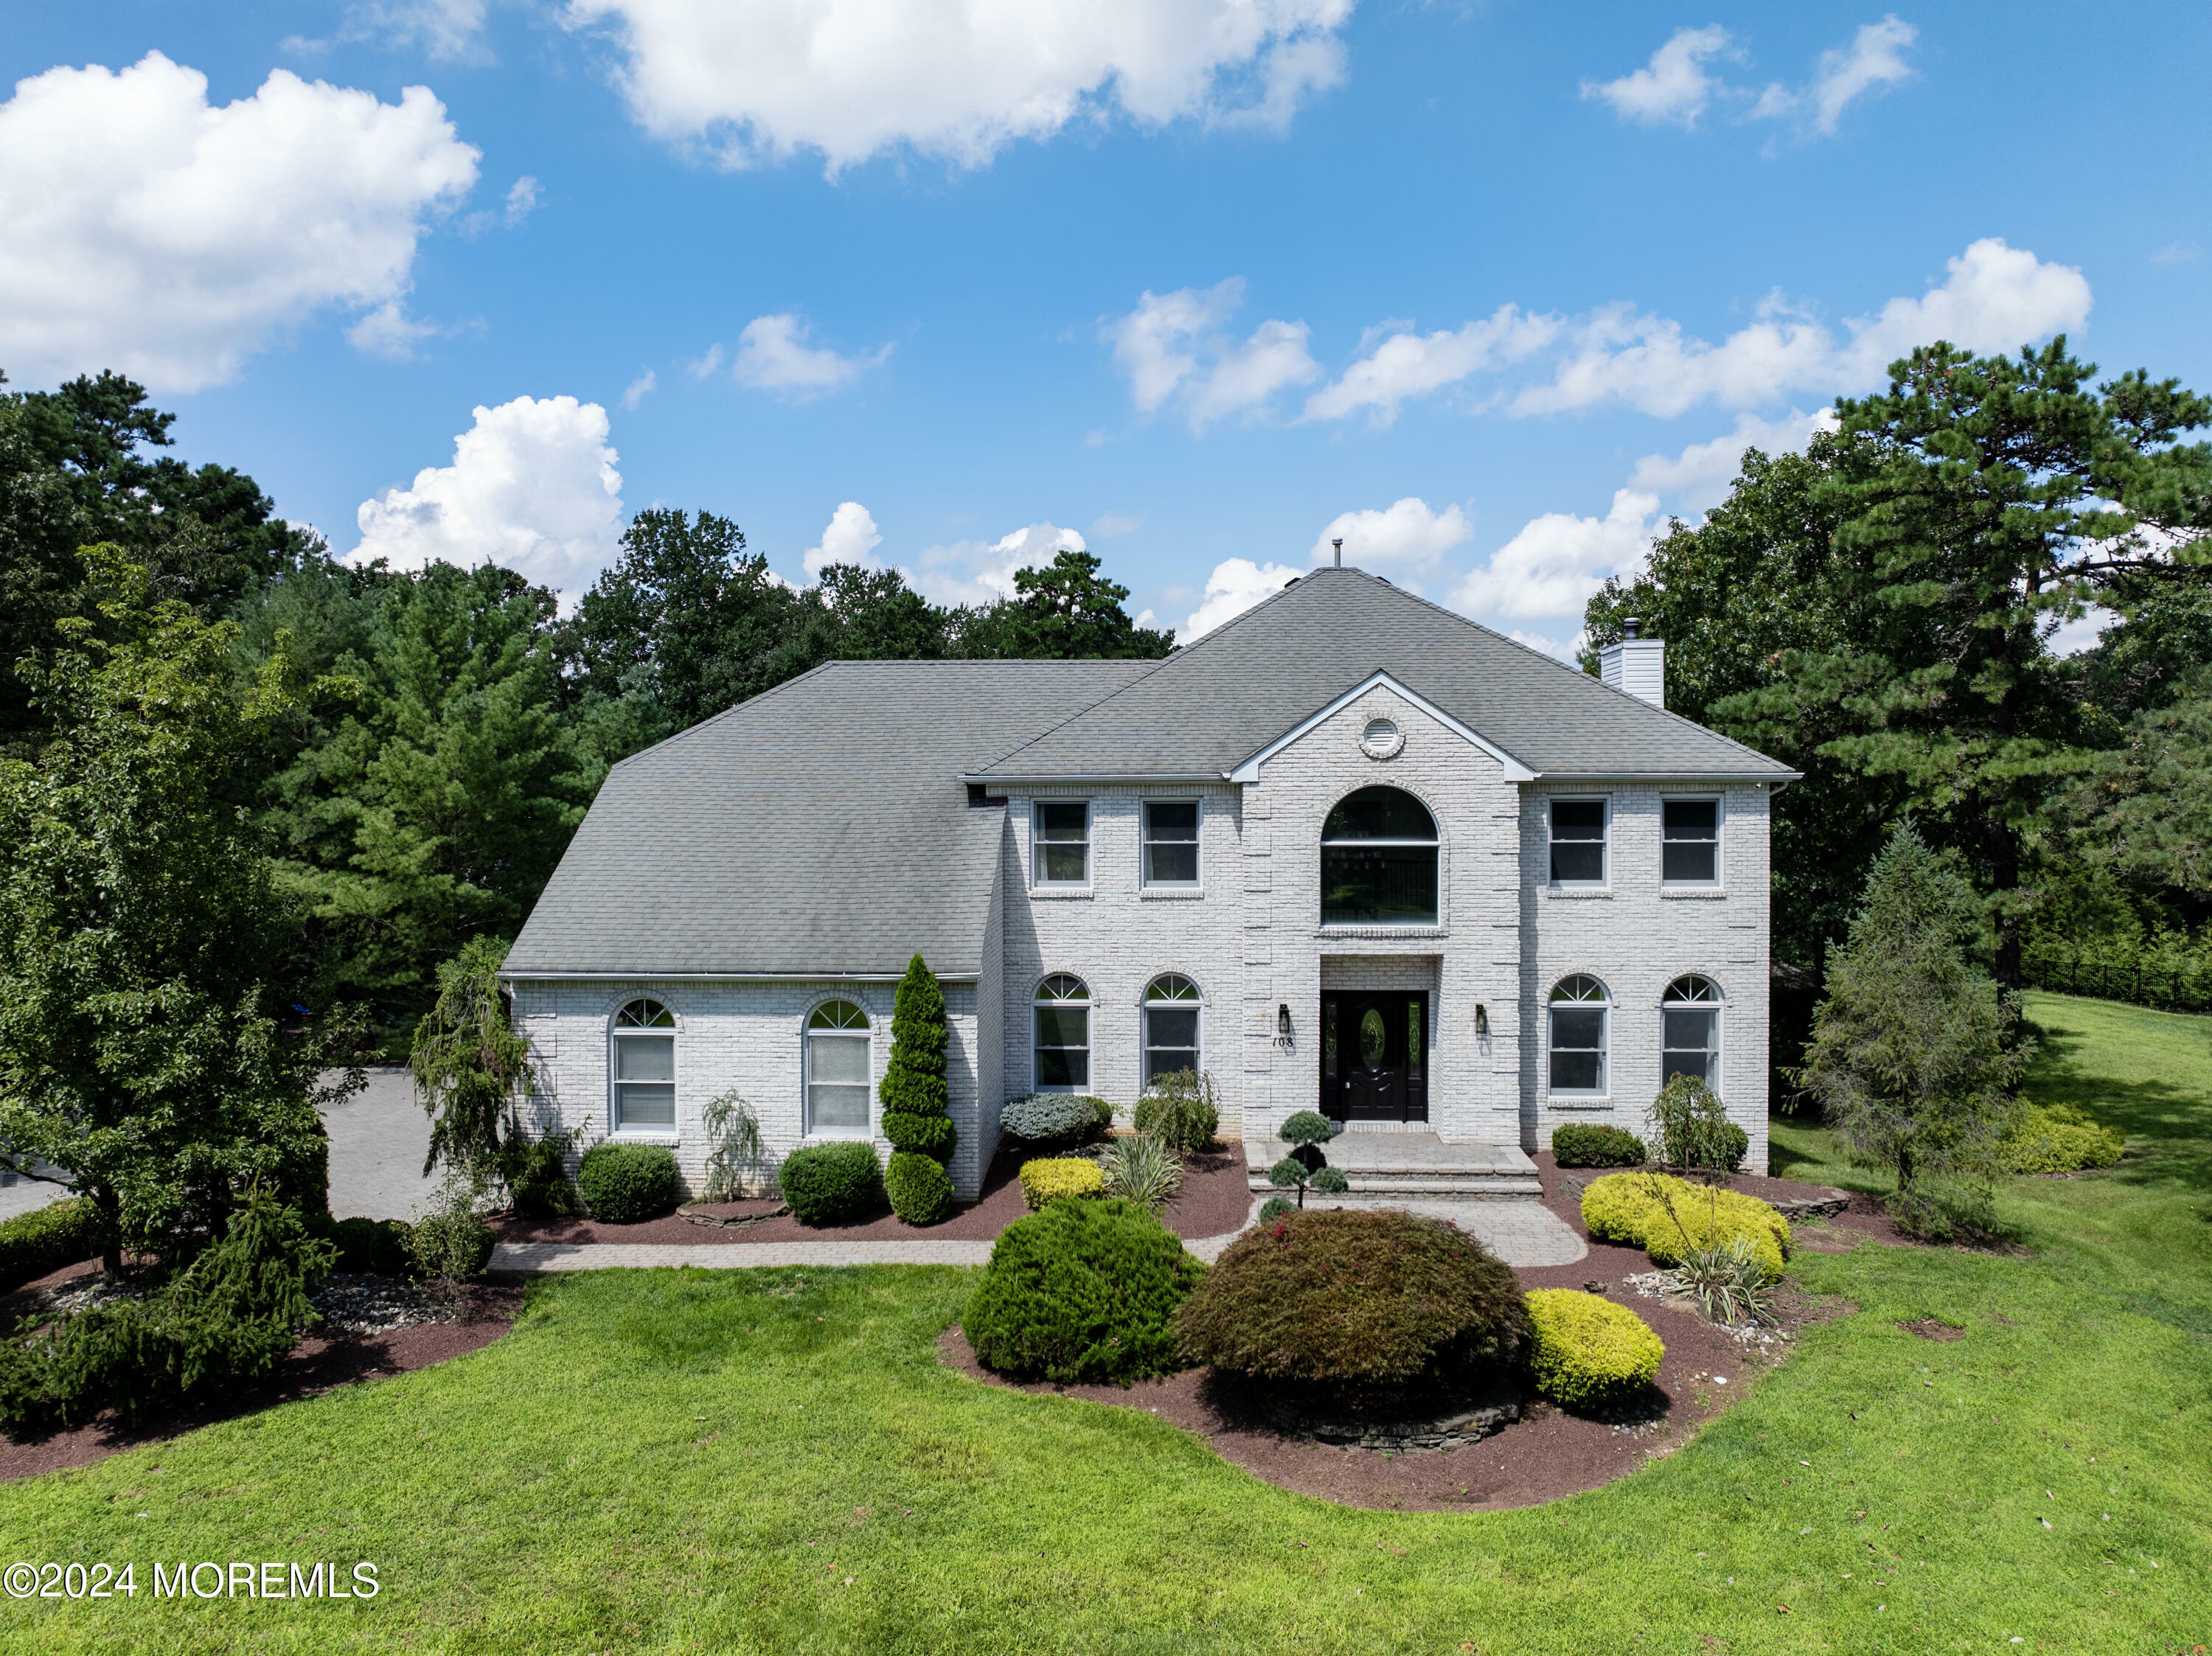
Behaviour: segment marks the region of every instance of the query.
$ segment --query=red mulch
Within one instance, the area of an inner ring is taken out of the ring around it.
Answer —
[[[404,1374],[481,1349],[506,1333],[520,1311],[524,1290],[519,1283],[486,1283],[463,1289],[458,1319],[451,1322],[416,1325],[377,1335],[310,1334],[284,1359],[266,1382],[216,1398],[203,1398],[131,1430],[107,1414],[84,1426],[19,1441],[0,1435],[0,1482],[87,1465],[122,1450],[167,1439],[211,1423],[357,1381]],[[61,1270],[0,1300],[0,1317],[9,1323],[27,1306],[30,1294],[98,1271],[94,1261]]]
[[[884,1209],[871,1218],[843,1226],[807,1227],[785,1214],[736,1229],[699,1225],[673,1215],[635,1224],[616,1225],[585,1220],[492,1220],[505,1242],[700,1244],[805,1240],[989,1240],[1028,1211],[1018,1174],[1024,1156],[1000,1154],[987,1174],[981,1198],[933,1227],[912,1227]],[[1189,1239],[1218,1235],[1241,1228],[1251,1211],[1243,1145],[1231,1142],[1221,1150],[1185,1157],[1184,1182],[1177,1196],[1159,1211],[1161,1218],[1175,1234]],[[769,1198],[701,1206],[693,1210],[720,1218],[772,1213],[781,1204]]]
[[[1735,1340],[1690,1312],[1639,1296],[1622,1286],[1622,1278],[1654,1269],[1643,1251],[1588,1241],[1577,1201],[1562,1195],[1549,1151],[1539,1155],[1547,1206],[1586,1240],[1589,1253],[1576,1265],[1516,1270],[1522,1289],[1600,1287],[1613,1301],[1627,1306],[1661,1335],[1666,1357],[1633,1426],[1571,1414],[1539,1400],[1525,1404],[1523,1419],[1473,1446],[1446,1453],[1396,1455],[1322,1445],[1243,1416],[1218,1394],[1203,1368],[1131,1386],[1020,1385],[1017,1388],[1145,1410],[1205,1438],[1218,1453],[1269,1483],[1345,1505],[1395,1510],[1492,1510],[1535,1505],[1607,1484],[1686,1442],[1701,1425],[1741,1398],[1765,1359],[1747,1356]],[[987,1384],[1014,1385],[982,1369],[957,1325],[939,1342],[946,1363]],[[1835,1309],[1799,1302],[1785,1307],[1785,1320],[1814,1320]],[[1793,1186],[1795,1192],[1811,1194],[1821,1187]]]

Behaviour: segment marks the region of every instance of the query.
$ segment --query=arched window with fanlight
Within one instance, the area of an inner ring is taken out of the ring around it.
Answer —
[[[821,1004],[808,1016],[805,1035],[805,1092],[808,1133],[864,1134],[869,1130],[872,1065],[870,1023],[864,1011],[850,1000],[836,999]]]
[[[1552,1095],[1595,1098],[1607,1096],[1609,1084],[1608,1048],[1611,998],[1606,985],[1594,977],[1578,973],[1559,980],[1549,997],[1549,1091]]]
[[[1182,1071],[1198,1071],[1201,1067],[1200,1028],[1201,993],[1190,978],[1169,973],[1154,979],[1147,986],[1142,1010],[1144,1024],[1144,1083],[1148,1089],[1161,1078]]]
[[[1033,1090],[1039,1092],[1082,1092],[1089,1088],[1091,992],[1083,980],[1066,973],[1048,976],[1036,989],[1033,1009]]]
[[[1434,817],[1419,799],[1400,789],[1378,786],[1359,789],[1340,800],[1326,818],[1322,835],[1321,917],[1322,925],[1435,925],[1438,919],[1438,831]]]
[[[1662,1004],[1662,1083],[1679,1075],[1692,1075],[1718,1093],[1721,1077],[1722,994],[1717,986],[1704,975],[1690,974],[1675,979],[1668,987]]]
[[[616,1131],[672,1132],[675,1127],[675,1065],[676,1020],[669,1010],[656,999],[641,998],[626,1003],[617,1013],[611,1030],[611,1129]]]

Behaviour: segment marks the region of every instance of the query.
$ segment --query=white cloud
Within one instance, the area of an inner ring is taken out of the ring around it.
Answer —
[[[1651,454],[1638,460],[1628,482],[1630,490],[1668,498],[1672,511],[1688,519],[1697,517],[1723,500],[1741,469],[1741,455],[1753,446],[1770,455],[1802,452],[1815,431],[1835,430],[1838,422],[1832,409],[1825,407],[1808,416],[1792,410],[1789,416],[1771,421],[1740,413],[1732,433],[1685,447],[1676,457]]]
[[[1146,520],[1141,514],[1132,515],[1108,512],[1101,515],[1093,524],[1091,533],[1101,538],[1109,538],[1133,532],[1142,528]]]
[[[407,88],[396,104],[276,70],[252,96],[214,108],[204,75],[152,52],[124,71],[60,67],[19,82],[0,112],[0,359],[22,378],[51,379],[113,367],[161,391],[187,391],[228,379],[276,332],[331,306],[361,312],[394,307],[363,337],[372,349],[392,337],[425,226],[474,185],[480,152],[459,141],[442,106],[425,87]]]
[[[368,0],[349,8],[341,33],[345,39],[376,39],[392,46],[420,46],[432,61],[486,62],[489,57],[483,39],[488,0]]]
[[[1481,567],[1471,571],[1450,597],[1452,605],[1480,619],[1545,620],[1578,619],[1607,575],[1639,567],[1650,543],[1659,501],[1656,495],[1629,488],[1616,491],[1610,512],[1602,519],[1561,513],[1545,513],[1528,523]]]
[[[759,316],[745,325],[733,362],[732,374],[740,384],[789,396],[819,395],[848,385],[889,358],[892,347],[888,343],[867,357],[847,357],[829,348],[810,348],[805,342],[810,328],[795,312]],[[696,370],[703,376],[719,363],[720,347],[715,345]]]
[[[718,341],[698,360],[684,363],[685,371],[694,379],[705,379],[719,371],[724,361],[724,348]]]
[[[646,396],[651,394],[657,387],[657,375],[654,370],[647,368],[626,387],[620,399],[623,407],[628,411],[635,411]]]
[[[460,221],[459,228],[464,235],[472,240],[495,227],[519,228],[539,203],[542,188],[535,176],[522,175],[510,186],[500,210],[482,209],[470,213]]]
[[[2202,257],[2203,248],[2194,242],[2178,240],[2157,248],[2149,255],[2150,262],[2156,264],[2169,265],[2191,263]]]
[[[362,539],[347,561],[362,565],[380,556],[398,568],[418,568],[435,560],[471,567],[489,561],[518,571],[534,582],[572,593],[580,591],[616,554],[621,531],[621,482],[605,408],[564,396],[537,400],[524,395],[496,408],[476,407],[472,428],[456,438],[452,465],[420,470],[409,488],[393,488],[360,506],[356,516]]]
[[[1740,58],[1741,54],[1727,30],[1717,25],[1699,28],[1681,27],[1654,53],[1646,66],[1619,79],[1603,83],[1585,79],[1580,88],[1583,99],[1601,98],[1625,119],[1647,124],[1671,124],[1692,126],[1723,85],[1703,67],[1708,59]]]
[[[1304,414],[1307,419],[1338,419],[1364,408],[1378,427],[1392,423],[1403,400],[1430,393],[1492,367],[1516,361],[1551,343],[1561,325],[1556,317],[1523,314],[1515,305],[1506,303],[1485,320],[1469,322],[1455,331],[1439,331],[1423,336],[1407,331],[1391,334],[1351,367],[1340,379],[1309,397]]]
[[[1087,550],[1085,537],[1074,530],[1042,522],[1018,529],[991,543],[967,540],[927,548],[920,555],[918,570],[902,570],[910,585],[935,604],[981,605],[1016,595],[1013,576],[1021,569],[1048,566],[1061,550]]]
[[[1153,413],[1172,398],[1178,398],[1194,432],[1234,414],[1260,418],[1280,390],[1318,378],[1320,371],[1306,348],[1310,332],[1305,324],[1268,319],[1241,343],[1225,331],[1224,324],[1243,301],[1244,280],[1233,276],[1206,290],[1186,288],[1164,294],[1144,292],[1135,310],[1105,327],[1117,363],[1130,379],[1133,400],[1139,413]]]
[[[2077,268],[2041,262],[2030,252],[1988,237],[1947,263],[1947,281],[1917,299],[1891,299],[1875,316],[1847,319],[1848,340],[1839,342],[1826,326],[1771,296],[1753,324],[1716,345],[1686,336],[1679,323],[1614,306],[1595,313],[1569,331],[1578,348],[1548,383],[1522,390],[1511,406],[1516,414],[1547,414],[1620,403],[1666,418],[1710,400],[1729,407],[1753,407],[1805,392],[1821,395],[1867,389],[1881,384],[1889,361],[1941,337],[1974,352],[2002,352],[2083,324],[2091,307],[2091,288]]]
[[[1291,567],[1272,563],[1258,566],[1248,559],[1232,558],[1218,564],[1209,575],[1201,602],[1177,633],[1177,641],[1185,646],[1270,597],[1303,573]]]
[[[870,569],[881,569],[885,566],[872,554],[883,538],[871,513],[857,501],[845,501],[836,507],[819,543],[805,551],[801,561],[809,579],[818,579],[823,569],[832,564],[850,564]]]
[[[1395,568],[1416,570],[1437,566],[1444,554],[1473,537],[1473,525],[1457,504],[1449,504],[1439,513],[1418,497],[1403,497],[1387,508],[1345,512],[1328,522],[1310,549],[1310,563],[1316,567],[1334,561],[1333,539],[1342,538],[1344,562],[1366,569]]]
[[[366,314],[345,330],[347,340],[363,353],[396,361],[413,361],[416,343],[441,331],[434,325],[408,317],[401,302],[393,299]]]
[[[1917,39],[1917,29],[1891,14],[1879,22],[1862,26],[1850,47],[1823,52],[1806,99],[1813,113],[1813,124],[1821,134],[1833,136],[1842,111],[1859,97],[1911,79],[1915,72],[1905,60],[1904,52]]]
[[[1074,119],[1106,119],[1115,109],[1152,128],[1181,118],[1281,129],[1304,100],[1342,79],[1339,33],[1354,0],[1034,0],[1020,5],[932,0],[891,6],[877,0],[569,0],[568,25],[605,28],[623,56],[616,79],[638,124],[662,140],[699,148],[727,167],[785,159],[803,149],[821,154],[830,173],[902,147],[978,166],[1009,143],[1048,137]]]

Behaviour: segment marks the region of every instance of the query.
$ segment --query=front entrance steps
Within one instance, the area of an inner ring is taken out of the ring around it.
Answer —
[[[1455,1201],[1541,1198],[1538,1171],[1530,1158],[1515,1145],[1444,1143],[1431,1130],[1387,1132],[1346,1131],[1322,1147],[1328,1162],[1345,1174],[1352,1188],[1348,1196],[1322,1198],[1331,1206],[1412,1206],[1421,1201]],[[1281,1139],[1246,1140],[1249,1186],[1254,1192],[1273,1192],[1267,1170],[1289,1154],[1291,1148]]]

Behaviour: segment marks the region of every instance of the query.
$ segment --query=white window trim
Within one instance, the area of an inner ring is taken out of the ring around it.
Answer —
[[[1206,810],[1202,797],[1142,798],[1139,803],[1139,884],[1141,890],[1159,894],[1190,895],[1202,891],[1205,873],[1204,833]],[[1150,877],[1147,852],[1152,843],[1149,834],[1149,812],[1155,804],[1186,804],[1194,806],[1197,838],[1192,842],[1197,858],[1194,877],[1188,881],[1155,881]]]
[[[876,1016],[857,998],[848,995],[827,996],[808,1006],[800,1021],[801,1050],[801,1106],[802,1137],[811,1142],[872,1141],[878,1113],[873,1057]],[[817,1032],[835,1039],[864,1038],[868,1047],[868,1123],[861,1128],[819,1126],[812,1118],[811,1095],[812,1044]],[[811,1027],[812,1018],[823,1006],[842,1001],[857,1007],[867,1022],[863,1038],[848,1031],[815,1032]]]
[[[683,1017],[665,998],[657,995],[630,995],[621,999],[607,1014],[606,1085],[606,1115],[609,1137],[673,1145],[680,1142],[682,1119],[682,1046]],[[617,1059],[619,1041],[628,1038],[619,1032],[617,1021],[623,1009],[640,1000],[651,1000],[663,1006],[677,1022],[665,1033],[639,1029],[635,1035],[650,1038],[663,1033],[671,1040],[672,1086],[676,1101],[672,1123],[633,1125],[622,1122]]]
[[[1095,1095],[1096,1077],[1089,1074],[1097,1053],[1097,1031],[1091,1020],[1101,1004],[1097,992],[1091,989],[1089,977],[1081,974],[1054,972],[1039,978],[1030,994],[1028,1049],[1030,1059],[1030,1093],[1079,1096]],[[1066,1051],[1081,1050],[1086,1054],[1086,1080],[1083,1086],[1042,1083],[1037,1078],[1037,1053],[1039,1047],[1036,1015],[1039,1006],[1080,1006],[1085,1012],[1085,1045],[1081,1048],[1054,1048]],[[1042,1001],[1037,993],[1050,977],[1063,975],[1076,978],[1085,985],[1087,997],[1080,1001]]]
[[[1381,782],[1367,782],[1338,797],[1323,816],[1322,834],[1316,842],[1322,855],[1315,865],[1318,879],[1328,848],[1338,846],[1431,849],[1436,856],[1437,911],[1431,920],[1399,922],[1330,921],[1316,914],[1315,936],[1322,937],[1448,935],[1449,925],[1448,898],[1449,882],[1442,819],[1432,800],[1395,779]],[[1430,838],[1329,839],[1326,836],[1327,817],[1352,793],[1372,787],[1386,787],[1416,800],[1428,814],[1436,833]]]
[[[1612,855],[1612,797],[1605,794],[1563,794],[1547,796],[1544,809],[1547,862],[1543,883],[1554,891],[1589,893],[1609,892],[1613,861]],[[1553,831],[1553,806],[1563,803],[1597,803],[1602,807],[1601,835],[1600,841],[1602,875],[1596,881],[1568,881],[1552,878],[1552,852],[1554,844],[1588,845],[1588,840],[1556,841]]]
[[[1138,1071],[1141,1090],[1149,1090],[1149,1083],[1144,1080],[1151,1049],[1149,1043],[1149,1015],[1154,1010],[1193,1011],[1197,1016],[1195,1036],[1195,1071],[1204,1073],[1206,1043],[1206,992],[1188,973],[1164,972],[1152,974],[1146,980],[1138,1002]],[[1170,975],[1181,976],[1198,989],[1198,998],[1194,1001],[1155,1000],[1151,993],[1152,986],[1158,978]]]
[[[1096,878],[1096,852],[1093,803],[1089,798],[1079,799],[1031,798],[1030,816],[1030,888],[1039,893],[1090,893]],[[1046,842],[1041,838],[1041,812],[1043,806],[1079,804],[1084,810],[1085,877],[1079,881],[1052,881],[1042,877],[1042,846]]]
[[[1662,794],[1661,800],[1660,883],[1662,889],[1683,893],[1719,891],[1725,888],[1726,796],[1711,793]],[[1711,803],[1715,806],[1714,852],[1714,877],[1709,881],[1679,881],[1668,879],[1665,874],[1665,806],[1672,803]]]
[[[1659,1003],[1660,1018],[1660,1053],[1662,1086],[1667,1054],[1670,1049],[1666,1046],[1665,1012],[1669,1010],[1711,1011],[1713,1016],[1710,1065],[1713,1077],[1707,1083],[1716,1096],[1724,1096],[1720,1079],[1724,1077],[1727,996],[1717,979],[1709,973],[1692,972],[1675,974],[1662,989]],[[1701,1002],[1670,999],[1667,992],[1681,977],[1698,977],[1711,984],[1720,997],[1718,1000]]]
[[[1604,1103],[1611,1099],[1610,1085],[1613,1074],[1611,1060],[1611,1016],[1618,1003],[1607,984],[1605,1001],[1553,1001],[1547,990],[1546,1000],[1545,1088],[1547,1097],[1583,1104]],[[1599,1010],[1603,1013],[1602,1036],[1599,1051],[1601,1085],[1597,1089],[1561,1089],[1553,1084],[1553,1057],[1556,1048],[1553,1035],[1552,1014],[1558,1010]],[[1603,983],[1595,974],[1579,974]]]

